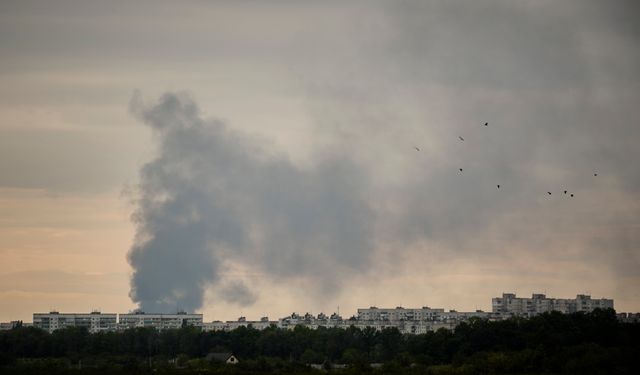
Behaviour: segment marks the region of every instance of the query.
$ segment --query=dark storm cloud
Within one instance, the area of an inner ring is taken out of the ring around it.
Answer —
[[[274,278],[307,277],[317,281],[315,289],[324,294],[333,289],[337,278],[366,267],[369,260],[372,211],[360,195],[367,179],[349,159],[338,156],[322,160],[308,169],[299,168],[283,156],[268,153],[259,141],[231,130],[221,121],[203,119],[196,105],[187,95],[168,93],[155,105],[145,106],[136,95],[132,101],[132,111],[151,127],[159,142],[158,157],[141,169],[140,191],[134,220],[137,226],[136,239],[128,257],[133,269],[131,297],[146,311],[169,311],[177,307],[192,310],[202,306],[204,289],[211,284],[231,293],[224,299],[241,304],[250,304],[255,298],[246,286],[235,281],[225,284],[221,273],[230,261],[238,261],[266,271]]]

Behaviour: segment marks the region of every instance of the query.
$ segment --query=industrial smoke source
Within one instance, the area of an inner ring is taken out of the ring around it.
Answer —
[[[353,162],[339,156],[323,159],[310,167],[300,168],[283,156],[271,154],[256,140],[229,129],[221,120],[203,118],[193,100],[185,93],[165,93],[155,105],[146,105],[137,93],[131,100],[131,112],[151,128],[159,144],[157,157],[142,167],[133,220],[136,226],[136,235],[129,253],[129,261],[133,269],[130,297],[145,311],[170,312],[179,308],[191,311],[202,306],[205,291],[212,287],[228,302],[244,305],[251,305],[259,297],[239,279],[227,280],[223,269],[232,261],[275,278],[285,279],[301,276],[314,279],[313,283],[320,293],[331,293],[339,276],[351,274],[368,266],[373,211],[361,197],[366,178]]]

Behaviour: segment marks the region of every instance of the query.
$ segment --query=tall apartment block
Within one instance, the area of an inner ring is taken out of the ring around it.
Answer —
[[[613,300],[604,298],[600,299],[593,299],[588,295],[578,294],[575,299],[564,299],[548,298],[543,294],[533,294],[531,298],[516,297],[516,295],[511,293],[503,293],[502,297],[497,297],[492,299],[492,312],[504,315],[525,316],[534,316],[545,312],[558,311],[563,313],[586,312],[590,312],[597,308],[613,308]]]
[[[71,327],[86,327],[91,333],[95,333],[103,331],[115,331],[117,322],[117,314],[113,313],[103,313],[96,311],[89,313],[60,313],[56,311],[52,311],[48,313],[33,313],[33,326],[43,329],[51,333],[56,330]]]

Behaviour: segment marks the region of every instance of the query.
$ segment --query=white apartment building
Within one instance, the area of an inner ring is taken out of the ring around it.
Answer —
[[[33,313],[33,326],[43,329],[51,333],[56,330],[71,327],[86,327],[92,333],[107,331],[114,331],[116,328],[117,318],[117,314],[113,313],[103,313],[96,311],[89,313],[60,313],[56,311],[52,311],[48,313]]]
[[[258,330],[264,330],[272,325],[276,325],[279,323],[276,321],[270,321],[267,317],[263,317],[257,321],[248,321],[245,317],[241,317],[234,321],[215,321],[207,323],[203,323],[202,327],[203,331],[230,331],[240,327],[251,327]]]
[[[179,312],[175,314],[169,314],[147,313],[140,311],[136,311],[136,312],[124,314],[119,314],[119,320],[117,328],[121,330],[132,328],[145,327],[151,327],[158,330],[169,329],[178,329],[186,325],[190,326],[201,327],[203,326],[203,314],[188,314],[185,312]]]
[[[590,312],[597,308],[613,308],[613,299],[593,299],[588,295],[579,294],[575,299],[561,299],[549,298],[542,294],[532,294],[532,298],[517,297],[512,293],[503,293],[502,297],[497,297],[492,299],[492,309],[493,313],[504,315],[523,316],[534,316],[545,312],[558,311],[563,313],[586,312]]]
[[[603,298],[599,299],[593,299],[588,295],[584,295],[578,294],[575,300],[576,306],[576,312],[590,312],[597,308],[606,309],[610,308],[612,309],[614,308],[614,304],[612,299],[607,299]]]
[[[428,307],[416,308],[410,308],[396,307],[395,309],[389,308],[378,308],[374,306],[369,308],[359,309],[357,311],[358,320],[363,320],[367,321],[371,320],[394,321],[435,321],[444,313],[444,309],[440,308],[433,309]]]
[[[232,328],[226,323],[228,322],[218,321],[213,321],[211,322],[203,322],[202,330],[205,331],[229,331],[234,328]]]
[[[292,313],[291,315],[280,319],[277,323],[277,328],[293,329],[299,325],[305,326],[312,329],[316,329],[320,327],[330,328],[335,327],[342,327],[346,324],[342,317],[336,313],[328,316],[323,313],[318,314],[317,316],[307,313],[304,315],[300,315],[296,313]]]
[[[395,326],[401,333],[412,334],[422,334],[432,331],[436,331],[442,328],[452,330],[461,322],[465,322],[472,318],[493,319],[493,314],[477,310],[473,312],[460,312],[453,310],[446,311],[441,308],[431,308],[427,307],[410,309],[398,307],[396,314],[380,314],[381,317],[391,316],[391,319],[385,319],[380,322],[387,324],[379,325],[378,321],[371,321],[363,320],[360,325],[373,327],[378,330],[390,327],[389,323]],[[359,309],[359,316],[365,318],[368,316],[376,316],[375,312],[367,311],[368,309]],[[393,317],[400,317],[400,320],[393,320]],[[409,312],[404,314],[401,311],[403,310]],[[392,310],[390,309],[377,309],[380,310]]]

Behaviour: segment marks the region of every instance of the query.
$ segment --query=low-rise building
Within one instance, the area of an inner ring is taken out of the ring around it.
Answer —
[[[209,353],[204,359],[210,362],[217,362],[234,365],[239,363],[238,359],[231,353],[222,353],[218,352],[214,353]]]

